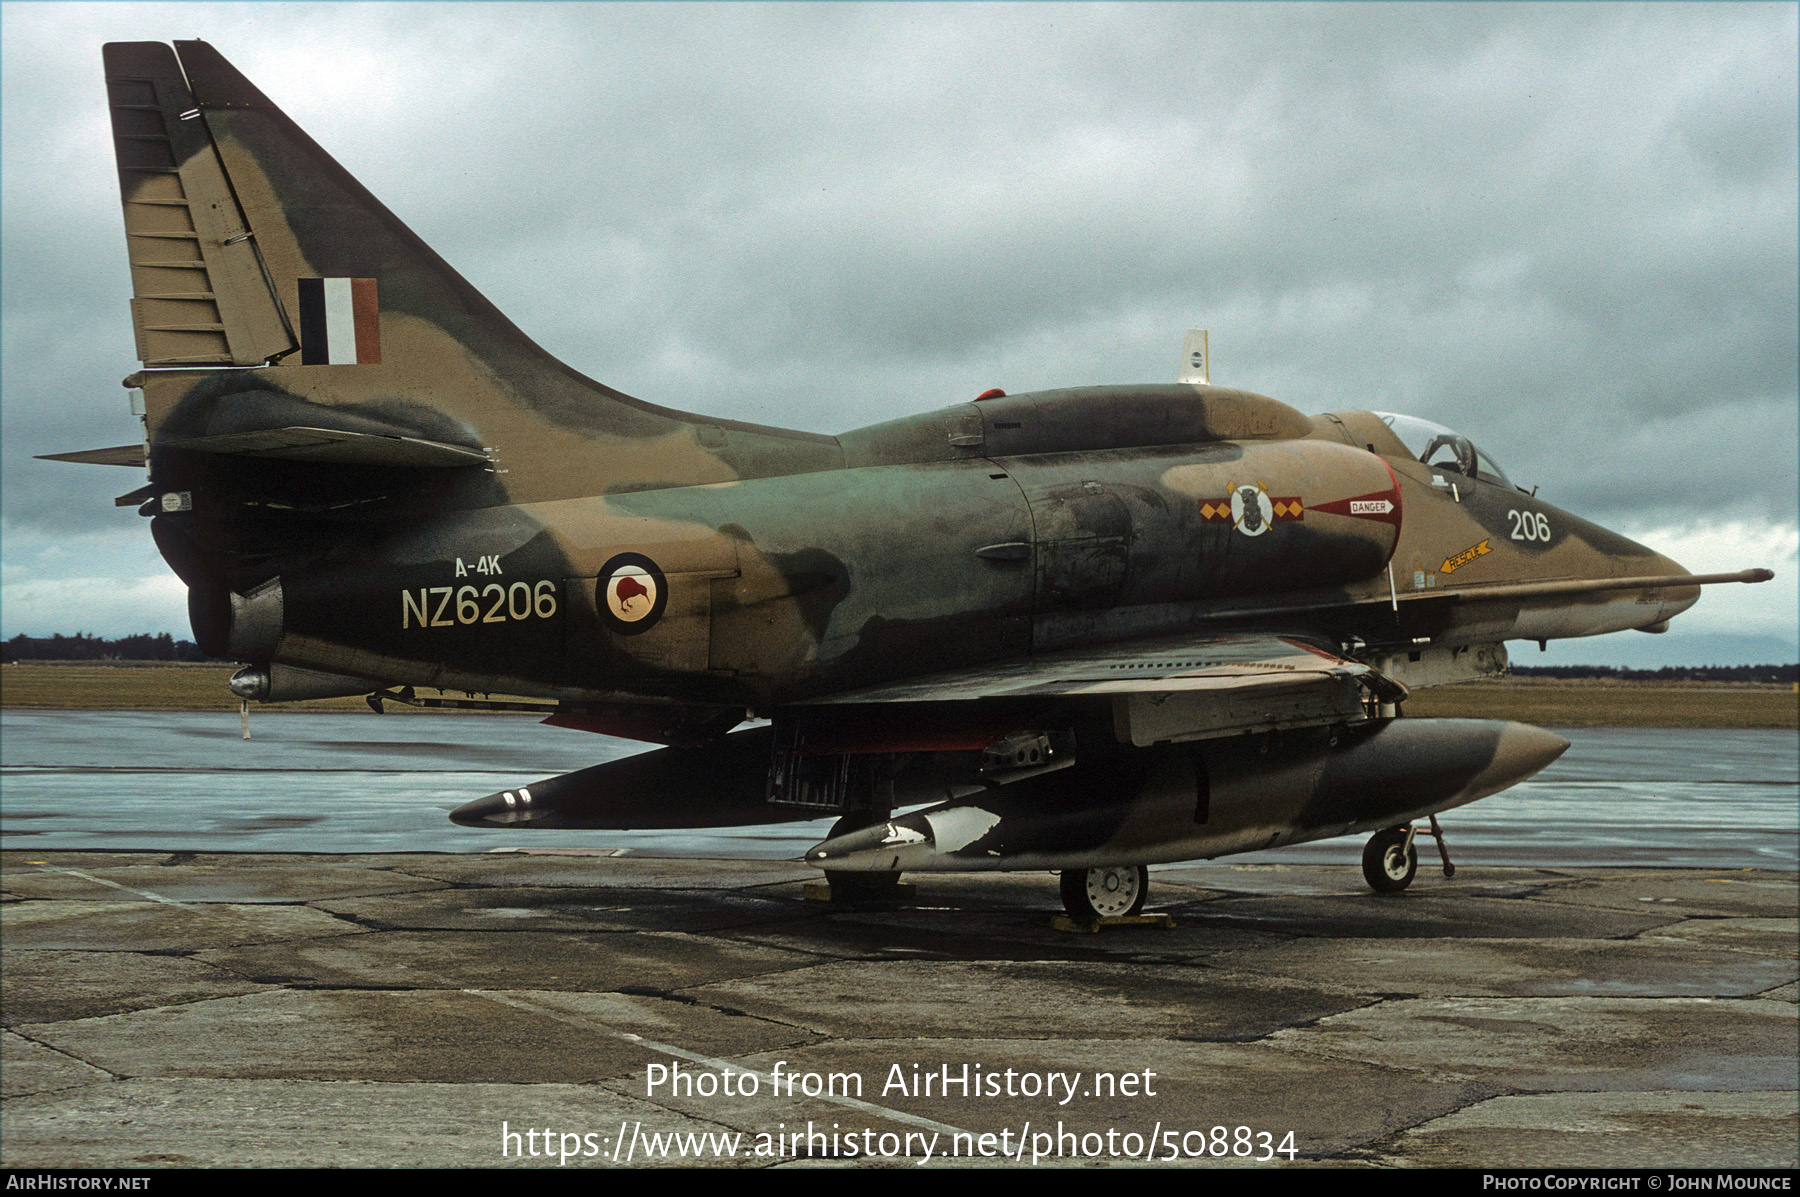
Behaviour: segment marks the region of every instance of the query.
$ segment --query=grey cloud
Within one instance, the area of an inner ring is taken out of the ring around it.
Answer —
[[[1796,376],[1796,30],[1792,5],[755,5],[161,6],[9,6],[5,46],[5,517],[16,530],[118,528],[109,500],[130,473],[30,463],[26,455],[131,440],[116,381],[132,369],[126,279],[99,74],[100,40],[201,35],[212,41],[519,324],[582,371],[653,401],[827,432],[965,398],[980,390],[1171,378],[1183,328],[1211,327],[1220,378],[1311,409],[1393,407],[1455,424],[1591,518],[1793,516]]]

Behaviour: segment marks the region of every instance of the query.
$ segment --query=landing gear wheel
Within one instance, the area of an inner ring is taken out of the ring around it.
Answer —
[[[1078,920],[1091,921],[1102,918],[1132,916],[1141,911],[1148,894],[1148,867],[1138,865],[1061,871],[1061,897],[1068,915]]]
[[[901,873],[824,870],[824,877],[834,901],[859,904],[891,904],[898,898]],[[858,812],[840,817],[829,830],[827,839],[872,825],[885,819],[885,815],[878,819],[870,812]]]
[[[1413,879],[1417,868],[1417,854],[1409,828],[1391,828],[1377,833],[1370,838],[1363,852],[1362,866],[1365,879],[1372,889],[1379,893],[1396,893],[1406,889]]]
[[[897,872],[857,872],[826,870],[823,875],[834,901],[853,903],[890,903],[898,899],[901,874]]]

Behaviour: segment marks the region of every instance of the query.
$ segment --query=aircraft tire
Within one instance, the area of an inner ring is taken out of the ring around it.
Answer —
[[[1136,915],[1143,909],[1148,893],[1148,871],[1145,865],[1063,870],[1060,875],[1061,895],[1065,909],[1072,918],[1084,921]]]
[[[823,875],[835,901],[852,902],[886,902],[894,900],[898,896],[901,874],[897,872],[858,872],[826,870]]]
[[[901,872],[873,872],[824,870],[824,877],[835,901],[854,903],[890,903],[898,896]],[[880,820],[869,812],[860,811],[842,815],[830,829],[826,838],[834,837],[869,826]]]
[[[1414,878],[1417,868],[1417,856],[1416,845],[1408,843],[1409,833],[1408,828],[1390,828],[1377,833],[1371,837],[1364,849],[1362,860],[1363,875],[1370,887],[1378,893],[1397,893],[1407,888]]]

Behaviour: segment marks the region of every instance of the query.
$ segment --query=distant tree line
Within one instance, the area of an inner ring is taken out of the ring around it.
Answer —
[[[29,637],[22,634],[0,643],[0,662],[9,663],[32,660],[87,661],[205,661],[211,659],[191,641],[174,639],[169,633],[153,635],[142,634],[112,640],[85,634],[71,636]]]
[[[1626,681],[1696,681],[1769,683],[1794,684],[1800,681],[1800,664],[1737,666],[1667,667],[1652,670],[1595,666],[1566,666],[1514,667],[1510,672],[1516,676],[1571,679],[1580,678],[1602,678]]]

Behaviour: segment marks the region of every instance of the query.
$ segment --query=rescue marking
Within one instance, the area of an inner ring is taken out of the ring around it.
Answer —
[[[603,623],[613,631],[625,635],[636,635],[648,630],[659,620],[666,606],[668,595],[667,583],[663,573],[653,560],[640,554],[624,553],[613,556],[602,568],[596,581],[596,606]]]
[[[1491,552],[1490,542],[1487,538],[1478,543],[1447,559],[1442,564],[1440,572],[1448,574],[1469,563]]]

